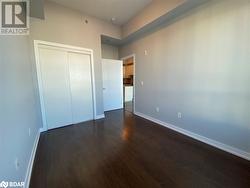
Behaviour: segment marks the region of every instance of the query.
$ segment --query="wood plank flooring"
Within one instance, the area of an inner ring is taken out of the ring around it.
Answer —
[[[30,187],[33,188],[162,188],[228,188],[250,188],[250,162],[239,158],[192,139],[127,112],[119,110],[106,113],[106,119],[78,124],[59,129],[52,130],[41,135],[32,174]]]

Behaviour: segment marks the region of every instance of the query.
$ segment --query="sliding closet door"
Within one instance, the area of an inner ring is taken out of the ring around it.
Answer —
[[[73,123],[77,123],[93,119],[93,101],[92,90],[91,69],[91,62],[90,55],[78,53],[69,52],[68,55],[69,68],[70,76],[70,83],[72,99],[72,107]]]
[[[42,94],[43,98],[47,125],[48,129],[51,129],[67,125],[72,124],[71,96],[69,79],[68,66],[68,55],[66,51],[62,51],[60,50],[47,47],[40,47],[39,50],[40,65],[42,81]]]

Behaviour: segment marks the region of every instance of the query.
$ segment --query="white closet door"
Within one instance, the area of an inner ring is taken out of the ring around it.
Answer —
[[[40,66],[41,72],[43,93],[42,94],[43,96],[47,127],[51,129],[67,125],[72,124],[71,96],[70,89],[68,67],[68,62],[67,58],[68,56],[66,51],[62,51],[52,48],[40,47],[39,50]]]
[[[69,66],[70,77],[70,81],[72,100],[72,107],[73,123],[77,123],[82,122],[93,119],[93,102],[92,89],[91,68],[91,62],[90,55],[78,53],[69,52],[68,54]]]
[[[116,60],[104,59],[102,60],[103,80],[103,91],[104,107],[104,111],[108,111],[123,108],[123,68],[122,61]]]

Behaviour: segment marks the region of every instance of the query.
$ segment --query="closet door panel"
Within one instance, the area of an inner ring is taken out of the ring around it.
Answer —
[[[78,53],[69,52],[68,55],[69,68],[70,76],[70,84],[71,90],[72,104],[72,108],[73,122],[76,123],[82,122],[93,119],[93,102],[92,89],[91,68],[91,62],[90,55]]]
[[[48,129],[51,129],[67,125],[72,124],[71,94],[70,92],[69,77],[68,65],[67,56],[67,52],[54,49],[40,47],[39,51],[40,65],[41,70],[43,93],[44,105],[46,116],[46,121]]]

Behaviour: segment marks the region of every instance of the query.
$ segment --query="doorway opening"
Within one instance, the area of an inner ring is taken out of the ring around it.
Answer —
[[[134,54],[123,58],[122,57],[123,63],[123,78],[124,96],[124,110],[132,113],[134,112],[135,96],[135,75],[135,56]]]

